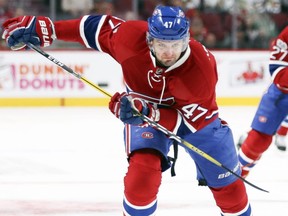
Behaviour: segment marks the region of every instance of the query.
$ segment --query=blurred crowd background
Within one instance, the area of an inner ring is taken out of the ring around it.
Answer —
[[[0,25],[8,18],[23,15],[39,15],[48,16],[53,20],[57,20],[78,18],[86,14],[110,14],[126,20],[141,19],[146,20],[152,13],[156,5],[176,5],[182,7],[190,21],[191,36],[211,49],[223,49],[227,50],[246,49],[268,49],[270,41],[288,24],[288,0],[180,0],[96,0],[0,0]],[[50,48],[55,49],[67,49],[71,48],[75,49],[84,49],[79,45],[58,41]],[[4,50],[7,49],[5,42],[1,39],[0,49]],[[0,32],[2,36],[2,27]]]

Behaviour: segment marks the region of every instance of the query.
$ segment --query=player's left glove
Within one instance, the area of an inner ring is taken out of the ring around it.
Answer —
[[[2,38],[6,40],[7,45],[13,50],[20,50],[26,47],[25,43],[29,42],[33,44],[33,45],[45,47],[51,45],[56,38],[55,34],[54,25],[52,21],[48,17],[38,16],[19,16],[21,17],[12,18],[5,21],[2,25],[4,30]]]
[[[132,99],[125,93],[120,94],[118,92],[114,94],[109,103],[109,108],[112,113],[123,122],[127,124],[138,125],[142,127],[149,125],[140,117],[140,113],[148,117],[153,121],[159,121],[160,115],[160,114],[159,110],[152,105],[141,99],[137,98]]]

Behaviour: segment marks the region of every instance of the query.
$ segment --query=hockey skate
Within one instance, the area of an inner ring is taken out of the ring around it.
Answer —
[[[286,136],[281,136],[283,135],[276,134],[275,137],[275,144],[278,149],[282,151],[286,151]]]
[[[248,135],[248,132],[244,133],[240,136],[236,145],[237,148],[239,152],[238,153],[239,160],[240,162],[241,172],[241,176],[244,178],[246,178],[248,175],[250,171],[250,169],[254,167],[255,165],[255,161],[251,161],[253,160],[247,158],[242,152],[241,147],[244,142],[246,139]]]
[[[256,160],[254,160],[252,159],[247,157],[242,151],[241,147],[239,150],[238,156],[240,164],[241,172],[241,176],[244,178],[246,178],[251,170],[258,162],[261,157],[260,155]]]
[[[241,147],[243,143],[247,137],[248,136],[247,132],[245,133],[244,133],[240,136],[238,141],[236,145],[237,149],[239,150]]]

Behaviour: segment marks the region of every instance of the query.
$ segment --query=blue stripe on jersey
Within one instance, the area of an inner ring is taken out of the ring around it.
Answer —
[[[99,26],[100,21],[103,16],[104,15],[97,15],[93,16],[89,16],[86,20],[84,24],[84,31],[85,37],[90,47],[99,51],[101,50],[101,48],[97,46],[96,41],[96,35],[97,31],[101,31],[97,28],[101,28],[101,26]]]
[[[277,68],[282,66],[284,65],[276,64],[271,64],[270,63],[269,68],[270,75],[272,75]]]

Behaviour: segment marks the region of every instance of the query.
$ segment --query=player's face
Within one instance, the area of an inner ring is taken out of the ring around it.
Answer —
[[[154,52],[158,61],[163,64],[163,65],[168,67],[174,64],[179,58],[183,50],[184,43],[183,40],[174,40],[168,41],[170,40],[164,40],[154,39],[152,43],[152,46],[154,50]]]

